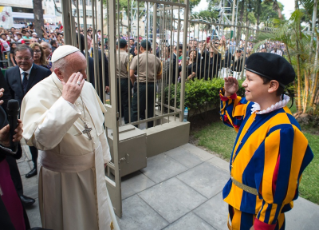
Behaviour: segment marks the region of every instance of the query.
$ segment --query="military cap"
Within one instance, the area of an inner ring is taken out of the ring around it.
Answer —
[[[146,40],[143,40],[141,43],[141,45],[145,50],[147,45],[146,45],[148,42],[148,50],[152,49],[151,48],[151,42]]]
[[[289,62],[284,58],[279,55],[270,53],[255,53],[250,55],[246,62],[246,66],[245,69],[258,75],[269,79],[278,81],[281,86],[284,87],[295,80],[295,72],[293,68]]]
[[[119,44],[120,48],[125,48],[126,44],[127,46],[127,41],[124,39],[120,39],[119,42],[120,46]],[[116,45],[118,45],[118,42],[116,42]]]

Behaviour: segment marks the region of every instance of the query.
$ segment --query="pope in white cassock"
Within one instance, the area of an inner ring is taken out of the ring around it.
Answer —
[[[24,126],[23,136],[26,140],[28,145],[36,146],[39,151],[38,163],[39,203],[42,224],[44,228],[59,230],[91,230],[98,229],[102,230],[119,229],[106,186],[104,172],[105,164],[111,160],[108,144],[103,126],[105,109],[103,105],[91,84],[85,81],[87,64],[84,56],[78,49],[73,46],[64,45],[56,49],[52,57],[52,67],[53,73],[33,87],[26,95],[23,100],[21,110],[21,116]]]

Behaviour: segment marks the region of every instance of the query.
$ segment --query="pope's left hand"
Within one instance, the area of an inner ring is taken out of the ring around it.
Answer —
[[[251,230],[255,230],[253,225],[250,229]]]

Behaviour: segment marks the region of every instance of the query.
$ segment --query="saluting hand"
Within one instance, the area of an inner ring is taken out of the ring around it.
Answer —
[[[78,72],[72,74],[66,83],[63,81],[61,81],[63,85],[62,96],[66,101],[68,101],[73,104],[80,95],[85,81],[82,74]]]
[[[238,91],[238,83],[237,79],[234,78],[230,76],[225,78],[224,86],[225,90],[225,95],[223,95],[227,97],[230,96]]]

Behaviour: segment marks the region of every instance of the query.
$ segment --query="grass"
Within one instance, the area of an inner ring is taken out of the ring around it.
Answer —
[[[223,158],[229,161],[230,157],[237,133],[231,128],[225,125],[221,121],[214,122],[200,130],[193,133],[194,138],[197,140],[198,145],[202,146],[218,154]],[[301,183],[299,189],[299,194],[304,198],[312,202],[319,204],[319,143],[319,136],[314,134],[308,133],[306,130],[304,133],[314,154],[314,159],[306,169],[303,174]]]

